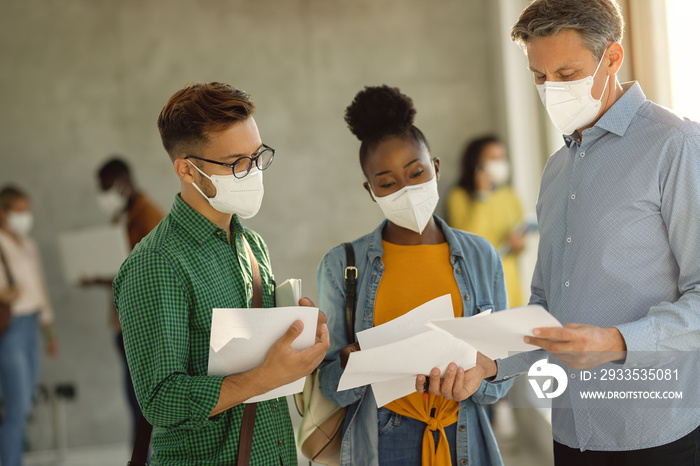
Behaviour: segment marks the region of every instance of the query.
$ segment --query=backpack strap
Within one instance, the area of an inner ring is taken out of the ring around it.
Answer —
[[[346,326],[349,343],[356,341],[354,327],[355,315],[356,282],[358,275],[358,271],[355,265],[354,249],[352,243],[343,243],[346,251],[347,263],[344,274],[346,287],[346,306],[345,310],[346,318]]]

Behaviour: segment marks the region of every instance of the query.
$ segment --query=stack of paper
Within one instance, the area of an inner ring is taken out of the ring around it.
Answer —
[[[562,326],[555,318],[540,306],[527,306],[494,313],[484,312],[475,316],[454,318],[451,296],[446,295],[428,302],[400,317],[384,324],[358,333],[357,335],[361,350],[350,354],[345,370],[339,382],[339,391],[371,384],[377,405],[381,406],[415,391],[415,379],[418,374],[428,374],[435,367],[439,368],[443,375],[449,363],[453,362],[466,370],[474,366],[476,362],[476,352],[479,351],[493,359],[504,357],[516,352],[535,350],[537,346],[523,343],[523,337],[530,334],[534,328]]]
[[[301,298],[301,279],[289,278],[275,288],[276,307],[298,306],[299,299]]]
[[[315,343],[316,330],[319,308],[296,306],[290,307],[255,309],[213,309],[212,317],[208,371],[209,375],[228,375],[248,371],[262,364],[268,351],[277,340],[284,335],[294,321],[301,320],[305,326],[302,333],[291,345],[293,349],[300,350],[310,347]],[[298,393],[304,389],[305,376],[296,381],[245,401],[246,403],[257,402]]]

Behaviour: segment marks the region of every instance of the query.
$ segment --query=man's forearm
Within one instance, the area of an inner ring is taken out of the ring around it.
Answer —
[[[237,405],[252,397],[265,393],[275,388],[264,374],[260,367],[258,367],[249,371],[238,374],[230,375],[224,378],[222,382],[218,401],[210,415],[212,417]]]

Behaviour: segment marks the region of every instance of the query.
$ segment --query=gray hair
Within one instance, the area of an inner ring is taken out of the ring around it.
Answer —
[[[512,27],[510,36],[513,41],[525,48],[529,37],[545,37],[555,35],[565,30],[571,29],[577,31],[580,35],[584,46],[590,50],[599,61],[609,42],[621,42],[623,33],[624,23],[619,5],[616,0],[534,0],[522,12],[516,24]]]

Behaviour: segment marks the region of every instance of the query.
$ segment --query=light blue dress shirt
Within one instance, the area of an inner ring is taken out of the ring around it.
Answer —
[[[581,141],[565,136],[565,145],[550,157],[543,174],[537,209],[540,237],[538,257],[532,283],[531,303],[541,304],[564,324],[572,322],[618,328],[625,340],[628,351],[697,351],[700,347],[700,124],[683,118],[647,100],[639,84],[625,84],[625,92],[592,128],[583,131]],[[700,403],[684,409],[630,409],[630,404],[620,403],[617,409],[575,400],[575,390],[569,390],[565,404],[573,409],[553,409],[553,439],[567,446],[584,450],[631,450],[658,446],[677,440],[700,425]],[[497,380],[528,370],[522,365],[533,360],[531,354],[527,357],[512,357],[499,361]]]

